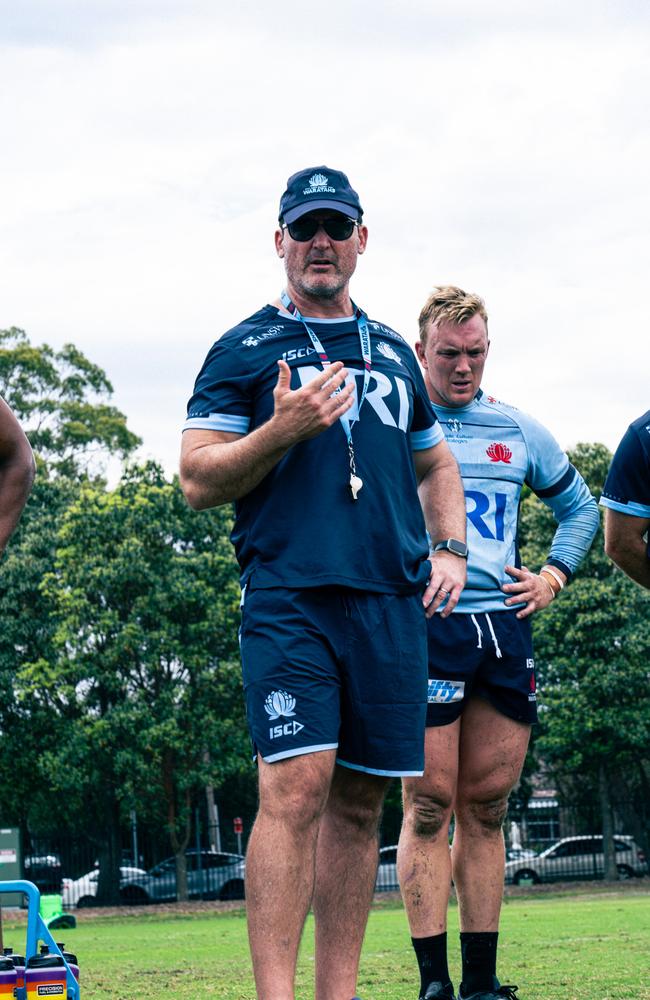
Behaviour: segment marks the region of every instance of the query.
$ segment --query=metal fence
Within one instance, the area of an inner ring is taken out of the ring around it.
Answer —
[[[199,900],[226,900],[244,897],[245,853],[251,818],[230,817],[218,827],[204,822],[197,810],[184,854],[184,872],[179,883],[178,863],[165,832],[138,828],[137,816],[121,831],[120,856],[107,856],[106,846],[82,837],[23,837],[23,874],[45,893],[61,893],[65,909],[98,905],[169,903],[180,897]],[[556,799],[547,797],[542,804],[532,803],[506,822],[506,882],[519,885],[553,881],[600,879],[605,876],[606,860],[598,816],[585,808],[561,806]],[[648,870],[643,830],[631,832],[624,822],[625,812],[615,818],[614,859],[616,876],[622,880],[645,876]],[[399,827],[393,816],[384,827],[376,887],[378,891],[398,890],[396,855]],[[186,892],[178,891],[186,881]]]

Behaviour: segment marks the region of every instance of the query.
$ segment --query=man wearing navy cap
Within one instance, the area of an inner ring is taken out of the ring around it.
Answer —
[[[650,528],[650,410],[632,422],[617,448],[608,473],[600,502],[605,508],[605,552],[628,576],[646,589],[650,589],[650,546],[648,540],[648,532]]]
[[[241,569],[242,595],[241,653],[248,722],[258,766],[260,809],[248,844],[246,885],[249,933],[258,1000],[293,1000],[295,968],[301,932],[311,904],[316,919],[316,1000],[351,1000],[355,991],[359,958],[377,867],[377,827],[389,778],[422,774],[427,685],[425,617],[447,599],[447,615],[456,604],[465,578],[465,510],[459,473],[430,406],[417,361],[403,338],[389,327],[369,319],[350,299],[349,282],[369,238],[358,196],[343,173],[321,165],[293,174],[282,197],[274,246],[286,270],[286,287],[280,297],[222,336],[210,350],[196,381],[183,436],[181,480],[188,502],[198,510],[235,500],[234,544]],[[424,520],[437,551],[429,558]]]

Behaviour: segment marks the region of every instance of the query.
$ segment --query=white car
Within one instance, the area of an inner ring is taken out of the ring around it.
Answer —
[[[505,865],[505,881],[517,884],[529,882],[533,883],[579,879],[588,880],[604,877],[603,837],[594,835],[565,837],[535,857],[512,860]],[[648,869],[645,855],[630,836],[616,834],[614,838],[615,860],[620,879],[647,874]]]
[[[90,872],[74,880],[63,878],[62,901],[64,907],[76,907],[80,908],[95,905],[95,898],[97,894],[99,874],[100,869],[96,868]],[[120,870],[120,887],[127,881],[146,876],[146,871],[140,868],[122,866]]]

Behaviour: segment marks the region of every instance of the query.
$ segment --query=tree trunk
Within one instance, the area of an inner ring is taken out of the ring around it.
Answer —
[[[607,774],[604,764],[600,763],[599,768],[599,792],[602,820],[604,863],[604,879],[609,880],[617,880],[619,876],[616,862],[613,833],[612,808]]]
[[[99,874],[97,896],[97,902],[106,905],[119,905],[120,899],[121,831],[120,827],[119,809],[113,788],[110,793],[110,801],[107,806],[106,815],[106,836],[99,848],[98,856],[99,866]]]
[[[219,815],[215,800],[213,784],[211,782],[206,785],[206,796],[208,823],[208,831],[210,846],[213,851],[221,852],[221,843],[219,819]],[[209,766],[210,760],[210,755],[207,749],[204,752],[204,760]]]

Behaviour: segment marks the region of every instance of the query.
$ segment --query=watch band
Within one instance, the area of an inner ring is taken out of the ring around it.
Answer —
[[[459,557],[467,559],[469,550],[465,542],[454,538],[450,538],[445,540],[437,542],[433,547],[432,551],[434,552],[446,550]]]

